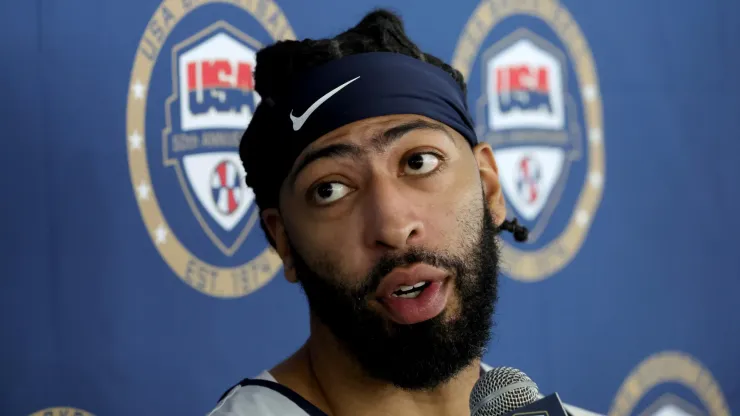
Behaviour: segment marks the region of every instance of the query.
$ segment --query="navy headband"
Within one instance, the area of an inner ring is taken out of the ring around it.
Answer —
[[[294,162],[306,147],[325,134],[356,121],[385,115],[412,114],[424,116],[442,123],[459,132],[472,147],[478,143],[473,122],[468,111],[465,95],[450,74],[433,65],[402,54],[387,52],[373,52],[346,56],[315,68],[299,76],[289,85],[289,96],[282,101],[267,96],[259,106],[242,140],[240,152],[247,172],[247,184],[255,190],[258,205],[263,208],[277,205],[277,190],[290,171]],[[276,187],[273,192],[263,188],[269,184]],[[264,195],[275,193],[271,198]]]

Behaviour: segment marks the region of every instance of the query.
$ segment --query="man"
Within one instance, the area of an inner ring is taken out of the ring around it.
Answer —
[[[331,39],[280,42],[258,52],[255,79],[262,101],[241,141],[240,153],[261,214],[263,230],[283,261],[285,277],[305,289],[311,312],[309,340],[292,356],[254,379],[248,379],[226,392],[211,415],[281,415],[467,415],[469,395],[482,370],[480,360],[490,337],[490,325],[497,293],[498,249],[496,235],[501,228],[516,232],[518,239],[525,230],[505,220],[505,204],[492,149],[488,144],[478,142],[466,104],[465,84],[460,73],[436,58],[420,51],[407,37],[398,17],[383,10],[368,14],[356,27]]]

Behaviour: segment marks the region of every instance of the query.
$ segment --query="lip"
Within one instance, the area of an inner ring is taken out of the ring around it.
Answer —
[[[381,299],[388,297],[401,286],[411,286],[423,281],[427,281],[431,283],[442,282],[449,276],[448,272],[424,263],[417,263],[408,267],[399,267],[394,269],[383,279],[376,292],[376,298]]]

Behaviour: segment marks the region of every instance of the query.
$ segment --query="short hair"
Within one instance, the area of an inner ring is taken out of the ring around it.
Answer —
[[[406,34],[402,20],[399,16],[385,9],[378,9],[369,13],[354,27],[332,38],[281,41],[264,48],[257,53],[255,72],[255,89],[262,99],[260,106],[269,108],[289,98],[291,81],[298,75],[323,64],[340,59],[345,56],[374,52],[389,52],[402,54],[425,62],[440,68],[451,76],[465,96],[466,86],[463,76],[460,72],[438,58],[422,51]],[[266,208],[278,208],[280,186],[272,185],[253,189],[260,214]],[[243,143],[240,147],[240,157],[246,168],[247,148],[254,148]],[[261,218],[260,223],[270,244],[275,248],[275,243]],[[255,117],[272,118],[271,113],[262,107]],[[247,177],[254,174],[247,169]]]

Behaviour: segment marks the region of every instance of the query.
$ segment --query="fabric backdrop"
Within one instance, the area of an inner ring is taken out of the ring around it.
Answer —
[[[389,5],[404,16],[409,35],[427,51],[454,64],[465,75],[479,136],[494,145],[510,212],[532,229],[532,241],[520,246],[505,237],[505,268],[494,338],[484,358],[489,365],[518,367],[534,378],[543,393],[559,392],[565,402],[602,414],[725,415],[740,411],[740,320],[735,304],[740,288],[740,191],[740,3],[732,0],[473,0],[441,1],[235,0],[5,1],[0,6],[0,82],[2,86],[2,249],[0,415],[204,415],[229,385],[268,368],[295,350],[307,337],[307,308],[299,288],[284,281],[278,259],[267,247],[236,151],[239,138],[260,98],[252,91],[255,50],[278,39],[328,36],[352,26],[374,6]]]

